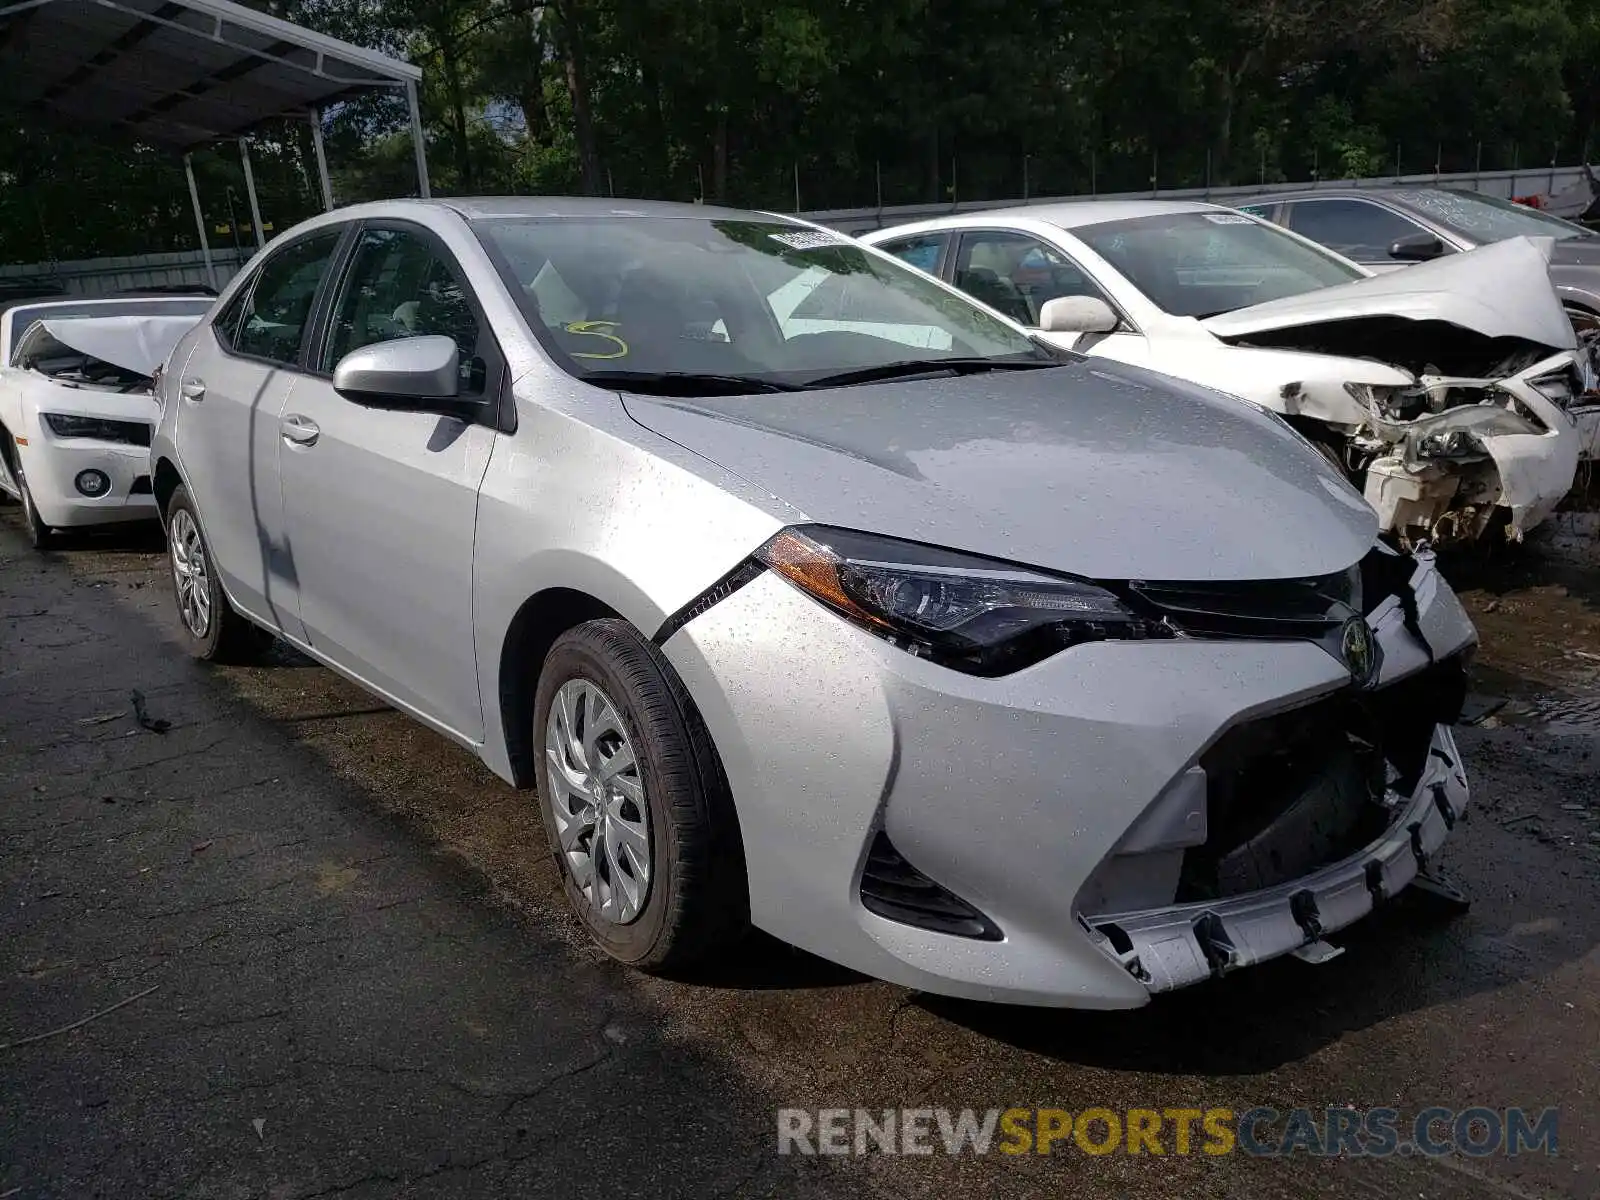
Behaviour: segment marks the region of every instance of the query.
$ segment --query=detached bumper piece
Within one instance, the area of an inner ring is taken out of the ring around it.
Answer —
[[[1348,926],[1409,885],[1426,867],[1468,807],[1468,787],[1450,729],[1440,724],[1434,730],[1418,782],[1380,837],[1341,861],[1275,886],[1237,895],[1145,911],[1091,916],[1084,922],[1101,947],[1154,993],[1174,990],[1313,945],[1330,933]]]

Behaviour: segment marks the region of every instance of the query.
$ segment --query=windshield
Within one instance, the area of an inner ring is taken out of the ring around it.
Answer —
[[[866,383],[879,368],[959,359],[965,365],[1058,362],[1022,333],[893,260],[870,252],[841,235],[775,221],[612,215],[600,218],[482,218],[473,225],[533,328],[565,369],[578,376],[693,376],[762,381],[771,387],[799,387],[834,376],[859,374]]]
[[[1441,189],[1393,192],[1394,199],[1450,230],[1479,243],[1495,242],[1518,236],[1548,237],[1562,240],[1595,235],[1583,227],[1506,199],[1480,194]]]
[[[1080,227],[1072,232],[1120,272],[1162,310],[1172,315],[1202,318],[1365,278],[1359,269],[1268,224],[1238,213],[1202,212],[1167,213]]]

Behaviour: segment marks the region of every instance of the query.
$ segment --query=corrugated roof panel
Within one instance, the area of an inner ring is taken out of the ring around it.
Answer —
[[[0,0],[0,102],[76,125],[119,126],[144,140],[181,149],[206,141],[240,134],[273,117],[302,112],[364,89],[391,89],[420,79],[420,69],[390,57],[338,41],[224,0],[45,0],[26,7],[26,0]]]

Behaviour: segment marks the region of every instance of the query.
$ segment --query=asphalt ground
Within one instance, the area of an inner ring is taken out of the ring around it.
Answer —
[[[1326,965],[1275,962],[1121,1015],[1042,1011],[948,1001],[869,981],[757,936],[731,961],[685,982],[645,978],[602,961],[567,915],[531,796],[510,790],[468,754],[288,651],[255,668],[203,668],[178,650],[159,536],[90,537],[45,556],[28,549],[12,506],[0,510],[0,1200],[52,1197],[572,1196],[731,1197],[1600,1197],[1600,556],[1593,541],[1450,566],[1484,637],[1473,725],[1458,732],[1474,785],[1474,815],[1453,837],[1445,866],[1474,899],[1464,917],[1412,896],[1335,939],[1346,953]],[[1557,1155],[1343,1158],[1184,1154],[1086,1154],[1067,1138],[1048,1155],[778,1155],[779,1108],[1307,1108],[1392,1106],[1407,1114],[1431,1106],[1560,1107]]]

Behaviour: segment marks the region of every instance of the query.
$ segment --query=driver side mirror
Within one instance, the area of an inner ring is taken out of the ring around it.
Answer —
[[[1440,257],[1447,253],[1447,248],[1438,236],[1424,231],[1420,231],[1401,238],[1392,243],[1388,252],[1391,259],[1406,262],[1424,262]]]
[[[1061,296],[1048,301],[1041,307],[1039,327],[1042,333],[1112,333],[1120,326],[1120,318],[1107,302],[1097,297],[1083,296]]]
[[[460,416],[464,407],[479,408],[481,401],[460,401],[460,355],[455,339],[437,334],[377,342],[353,351],[340,360],[334,371],[333,387],[341,396],[369,407],[406,411],[436,412]]]

